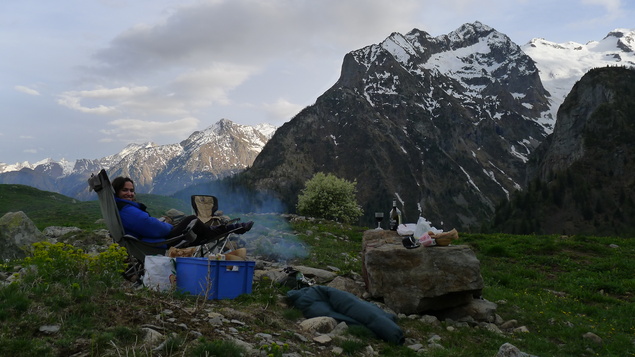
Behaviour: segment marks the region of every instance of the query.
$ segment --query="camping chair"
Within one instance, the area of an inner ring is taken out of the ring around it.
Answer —
[[[102,169],[97,175],[92,175],[88,180],[88,184],[91,190],[95,191],[98,195],[101,212],[104,220],[113,242],[128,249],[130,267],[124,273],[125,278],[132,281],[136,281],[142,277],[144,271],[143,266],[146,255],[165,255],[167,250],[166,246],[173,246],[177,248],[182,248],[189,247],[196,238],[196,234],[191,229],[196,221],[194,219],[182,235],[156,242],[147,242],[125,233],[117,205],[115,199],[115,193],[110,181],[105,170]],[[213,238],[216,241],[224,241],[231,232],[228,232]],[[203,256],[204,253],[209,253],[210,249],[196,249],[195,256]],[[202,244],[207,244],[210,242],[205,242]]]
[[[191,203],[194,213],[200,221],[209,226],[213,226],[225,224],[230,224],[240,220],[240,218],[232,219],[224,215],[222,211],[219,211],[218,201],[217,197],[210,195],[191,195]]]
[[[223,215],[223,211],[219,211],[218,198],[211,195],[191,195],[191,203],[194,213],[201,222],[208,226],[213,226],[230,224],[239,221],[240,218],[231,219],[227,216]],[[204,255],[223,252],[230,238],[223,240],[219,240],[200,246],[200,250],[199,254]]]

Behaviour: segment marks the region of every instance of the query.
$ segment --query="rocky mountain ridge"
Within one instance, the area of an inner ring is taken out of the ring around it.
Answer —
[[[63,160],[59,162],[47,159],[34,164],[27,163],[12,165],[0,164],[0,183],[19,183],[45,190],[57,192],[79,199],[91,199],[90,194],[87,189],[86,179],[103,168],[108,170],[110,176],[124,175],[132,177],[141,192],[169,194],[195,183],[219,178],[234,174],[250,165],[269,139],[275,130],[275,126],[265,124],[253,127],[234,123],[226,118],[203,130],[192,133],[187,139],[179,143],[160,145],[154,143],[130,144],[119,153],[98,159],[80,159],[73,163]]]
[[[631,49],[635,32],[626,30],[613,31],[601,41],[571,48],[536,40],[521,48],[503,34],[479,22],[464,25],[449,34],[435,37],[416,29],[405,35],[394,33],[381,43],[346,54],[339,81],[315,102],[279,129],[249,170],[243,174],[254,186],[275,191],[291,208],[304,181],[318,171],[332,172],[338,176],[358,182],[358,196],[366,213],[366,220],[371,222],[374,211],[387,210],[393,197],[397,197],[409,222],[416,219],[418,205],[423,206],[423,215],[437,226],[449,229],[476,226],[492,217],[496,204],[527,185],[526,165],[531,154],[554,129],[562,89],[578,80],[590,68],[635,64]],[[565,72],[560,66],[570,64],[575,71]],[[295,148],[292,155],[284,151],[290,147]]]
[[[310,107],[306,108],[278,130],[257,158],[252,167],[241,175],[258,187],[275,191],[291,206],[302,184],[317,171],[331,172],[340,177],[357,182],[358,196],[367,215],[380,210],[388,210],[393,196],[398,198],[408,219],[414,222],[419,203],[426,217],[438,227],[466,227],[477,224],[493,213],[496,202],[522,186],[524,179],[524,165],[529,154],[548,134],[552,120],[549,116],[549,94],[543,87],[534,61],[506,36],[482,23],[467,24],[447,35],[435,37],[416,29],[405,35],[394,33],[381,43],[353,51],[345,56],[340,79]],[[294,147],[293,153],[284,149]]]
[[[632,189],[635,184],[635,153],[632,143],[635,136],[635,68],[609,67],[591,70],[576,83],[559,110],[557,123],[553,133],[534,152],[527,165],[529,184],[525,191],[514,194],[510,201],[500,207],[495,217],[496,230],[512,233],[583,234],[632,236],[635,232],[635,196]]]

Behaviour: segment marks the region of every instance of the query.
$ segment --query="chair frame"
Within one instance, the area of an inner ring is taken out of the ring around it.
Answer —
[[[132,281],[138,281],[143,274],[144,270],[143,264],[145,260],[145,255],[166,255],[167,250],[166,246],[173,246],[179,248],[187,247],[189,243],[193,242],[197,235],[191,229],[195,221],[192,221],[183,234],[157,242],[147,242],[139,239],[131,235],[126,234],[124,229],[115,199],[115,192],[105,170],[103,168],[97,175],[92,174],[88,181],[89,188],[96,192],[98,196],[101,213],[105,223],[113,242],[127,249],[129,256],[129,267],[124,273],[125,278]],[[216,252],[222,252],[227,242],[227,237],[234,231],[230,231],[216,237],[218,238],[214,241],[197,246],[194,255],[201,257]]]

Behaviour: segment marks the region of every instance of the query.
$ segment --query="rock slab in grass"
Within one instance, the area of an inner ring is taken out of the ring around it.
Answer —
[[[401,238],[395,231],[379,230],[369,230],[364,233],[362,246],[363,254],[363,273],[367,290],[374,299],[383,299],[386,305],[397,313],[410,314],[423,313],[427,311],[442,310],[470,303],[475,296],[480,296],[483,288],[483,281],[480,270],[480,263],[471,248],[466,245],[435,246],[406,249],[401,242]]]
[[[45,240],[47,238],[37,228],[34,223],[30,220],[24,212],[20,211],[16,212],[9,212],[0,218],[0,260],[11,260],[26,257],[23,248],[28,247],[33,243]]]

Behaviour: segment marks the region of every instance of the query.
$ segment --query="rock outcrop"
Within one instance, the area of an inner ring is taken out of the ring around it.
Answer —
[[[0,220],[0,260],[7,260],[26,257],[24,248],[29,246],[33,243],[47,239],[44,235],[27,216],[23,211],[16,212],[7,212]]]
[[[392,231],[370,230],[364,233],[363,244],[363,270],[368,292],[374,299],[382,299],[386,305],[397,313],[412,314],[451,308],[471,303],[475,296],[480,296],[483,285],[479,262],[471,248],[465,245],[453,245],[445,247],[421,247],[414,249],[405,249],[398,234]]]
[[[560,108],[554,132],[535,150],[527,164],[527,189],[514,194],[506,204],[498,207],[494,220],[494,231],[519,234],[580,234],[604,236],[631,236],[635,229],[635,192],[632,188],[635,184],[635,147],[632,142],[635,135],[635,106],[632,101],[635,96],[635,70],[621,67],[592,69],[575,85]]]

